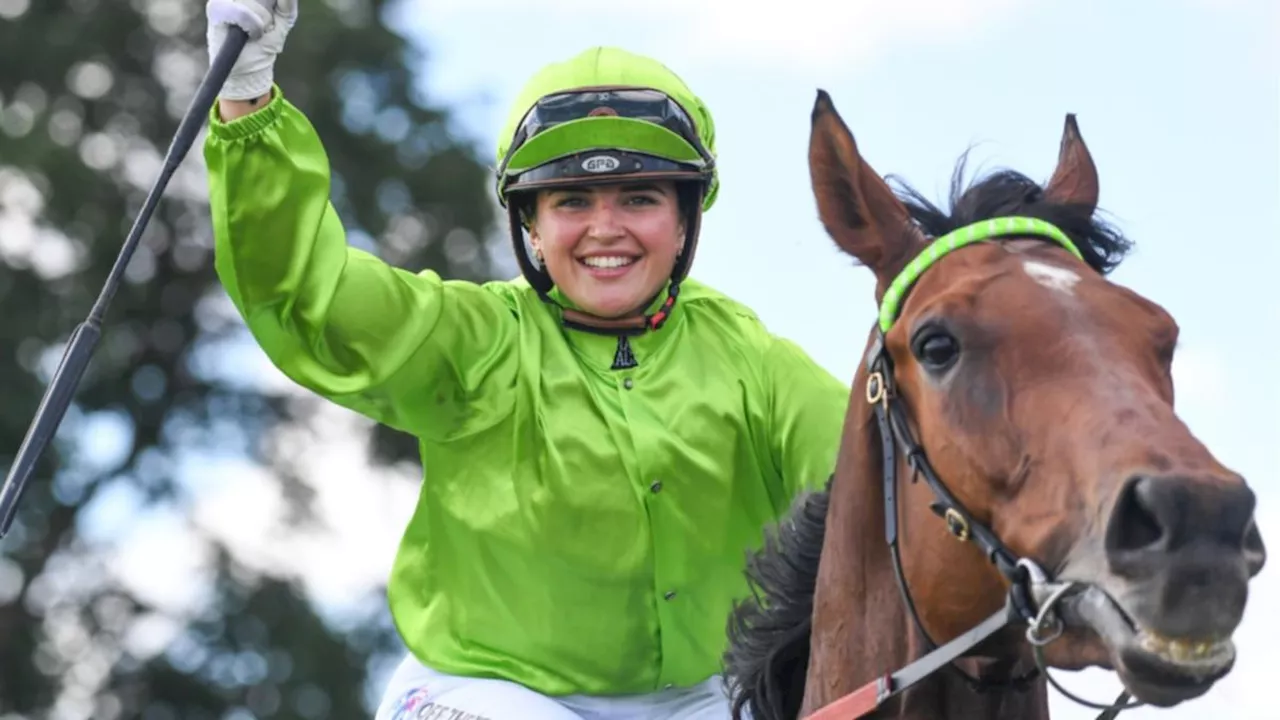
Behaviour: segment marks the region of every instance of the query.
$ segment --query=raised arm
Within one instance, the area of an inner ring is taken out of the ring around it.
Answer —
[[[291,379],[325,397],[393,427],[424,436],[447,436],[490,421],[508,410],[510,399],[505,391],[516,370],[515,318],[505,300],[473,282],[445,281],[434,272],[411,273],[390,266],[370,254],[346,245],[344,228],[329,199],[329,164],[323,147],[310,122],[275,89],[266,105],[225,123],[218,107],[211,113],[206,149],[217,274],[251,332],[273,363]]]
[[[370,254],[347,245],[344,228],[330,200],[330,168],[323,145],[307,118],[284,98],[274,82],[273,64],[298,16],[299,0],[207,0],[209,57],[215,56],[231,24],[244,28],[251,36],[210,113],[210,130],[205,143],[217,274],[249,329],[274,365],[300,385],[376,420],[423,437],[450,436],[492,421],[510,409],[509,388],[517,363],[516,320],[510,304],[490,290],[472,283],[445,281],[431,270],[416,274],[392,267]]]

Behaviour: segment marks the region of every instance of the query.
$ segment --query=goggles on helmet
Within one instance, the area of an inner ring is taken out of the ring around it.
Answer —
[[[499,167],[499,197],[505,201],[505,191],[586,182],[607,182],[615,176],[709,180],[715,162],[698,137],[697,127],[684,108],[664,92],[647,88],[599,87],[550,94],[538,100],[523,118]]]

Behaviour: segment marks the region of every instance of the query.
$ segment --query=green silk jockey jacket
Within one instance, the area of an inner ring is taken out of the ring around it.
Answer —
[[[523,279],[479,283],[445,280],[434,271],[408,272],[348,244],[342,223],[330,200],[330,170],[324,147],[307,118],[276,89],[268,107],[228,123],[213,109],[205,145],[217,274],[256,342],[285,376],[326,399],[418,438],[423,475],[417,502],[398,548],[387,590],[390,613],[406,646],[422,663],[444,673],[509,679],[546,694],[627,694],[698,683],[720,672],[731,605],[750,594],[743,571],[748,550],[760,547],[765,528],[783,513],[800,490],[821,487],[833,471],[850,390],[791,342],[769,332],[750,309],[692,278],[684,283],[673,315],[661,329],[630,339],[636,367],[612,371],[617,339],[562,327],[557,308],[544,303]]]

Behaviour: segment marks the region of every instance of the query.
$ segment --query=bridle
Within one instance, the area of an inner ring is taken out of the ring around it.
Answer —
[[[1014,552],[991,530],[972,515],[939,478],[911,429],[907,411],[896,388],[893,364],[885,340],[908,290],[926,269],[944,255],[966,245],[999,236],[1028,235],[1055,241],[1080,258],[1080,252],[1060,229],[1040,219],[1025,217],[1006,217],[962,227],[932,242],[895,279],[882,300],[878,326],[865,360],[868,373],[864,398],[874,409],[881,442],[886,539],[899,592],[914,625],[929,648],[929,653],[895,672],[880,676],[861,688],[811,713],[804,720],[848,720],[868,715],[887,701],[945,667],[958,674],[975,693],[999,688],[1026,691],[1041,674],[1060,693],[1081,705],[1102,711],[1097,720],[1112,720],[1123,710],[1140,706],[1125,690],[1109,705],[1081,699],[1058,684],[1048,673],[1042,648],[1062,635],[1065,625],[1055,610],[1080,584],[1052,581],[1037,563]],[[917,612],[903,569],[898,538],[898,451],[912,471],[911,483],[923,478],[935,499],[929,508],[945,522],[949,533],[961,542],[973,542],[1010,584],[1003,608],[949,642],[939,646],[925,628]],[[1027,622],[1026,638],[1032,648],[1036,667],[1021,676],[994,681],[973,677],[956,665],[954,661],[1014,622]]]

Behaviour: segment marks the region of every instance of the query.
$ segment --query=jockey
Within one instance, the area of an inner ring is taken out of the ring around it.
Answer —
[[[376,718],[447,717],[542,720],[586,718],[726,718],[730,715],[719,675],[730,606],[748,594],[743,560],[800,490],[821,486],[832,472],[850,391],[793,344],[770,333],[749,309],[688,276],[703,213],[718,195],[714,127],[709,110],[675,74],[654,60],[612,48],[593,48],[536,72],[516,101],[497,149],[496,195],[506,209],[521,278],[481,283],[446,280],[430,269],[411,274],[346,244],[342,223],[328,197],[330,177],[325,150],[311,124],[274,83],[272,64],[297,16],[296,0],[207,0],[209,52],[217,53],[230,22],[246,28],[252,37],[212,112],[205,146],[218,276],[251,332],[275,366],[297,383],[333,402],[417,437],[425,476],[388,580],[388,607],[409,654],[391,678]]]

